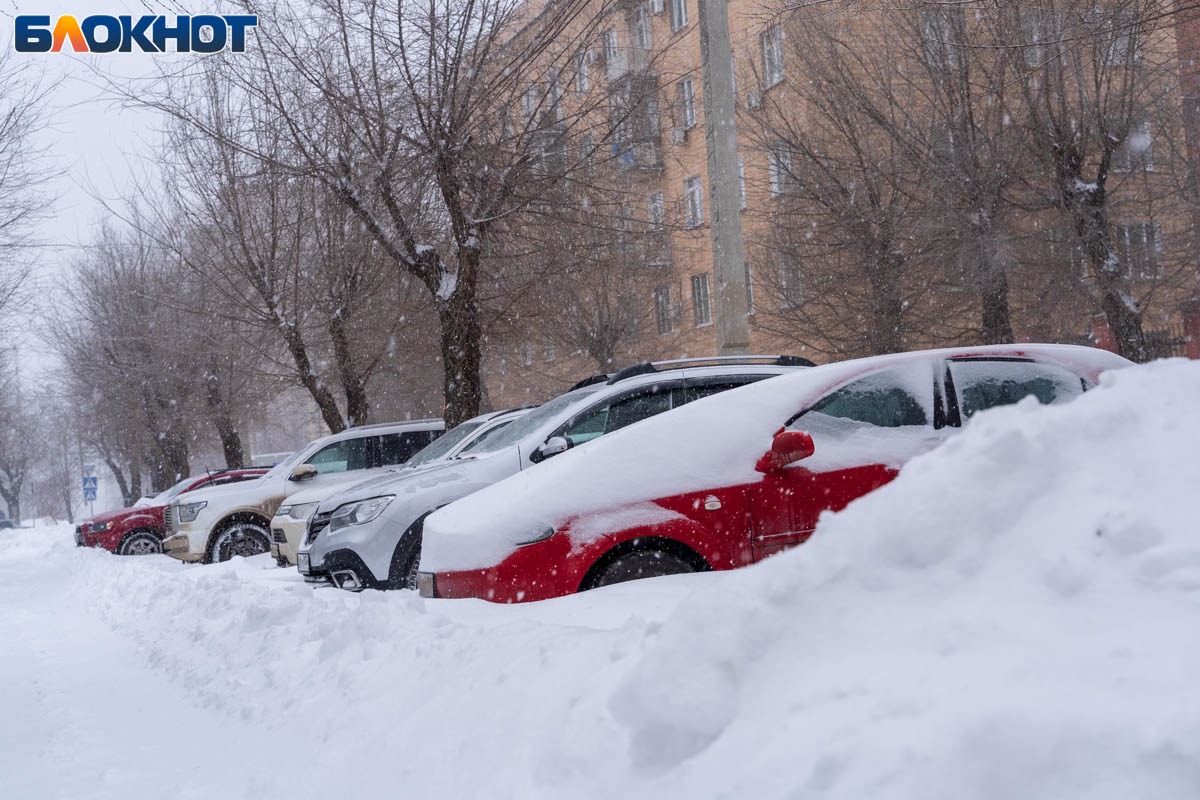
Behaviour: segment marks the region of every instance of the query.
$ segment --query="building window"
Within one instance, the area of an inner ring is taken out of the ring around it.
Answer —
[[[794,181],[792,170],[792,163],[791,150],[785,142],[775,142],[769,147],[768,157],[770,195],[776,197],[788,191],[792,188]]]
[[[1128,65],[1136,63],[1141,58],[1141,48],[1138,30],[1138,18],[1136,14],[1128,13],[1113,14],[1107,25],[1107,39],[1105,45],[1107,63],[1118,65]]]
[[[590,91],[590,73],[588,61],[588,52],[584,51],[575,56],[574,67],[574,87],[577,92],[582,93]]]
[[[512,114],[509,106],[505,105],[501,110],[501,126],[502,136],[506,139],[511,138],[514,134],[514,127],[512,121]]]
[[[657,327],[659,334],[671,333],[673,326],[673,319],[670,286],[663,286],[655,289],[655,308]]]
[[[784,309],[792,309],[798,307],[803,301],[803,286],[799,264],[791,258],[786,258],[779,263],[779,280],[781,300]]]
[[[698,327],[708,325],[712,323],[711,305],[708,274],[703,273],[692,276],[691,281],[694,318],[694,325]]]
[[[520,344],[519,357],[521,365],[527,367],[532,365],[533,361],[533,348],[531,344],[527,343]]]
[[[530,87],[522,96],[522,103],[525,114],[527,118],[533,118],[537,110],[539,102],[539,89],[536,87]]]
[[[747,314],[755,314],[753,278],[751,264],[748,260],[744,262],[745,272],[745,281],[747,297]]]
[[[697,122],[694,87],[693,79],[689,77],[681,80],[677,85],[679,110],[681,127],[685,129],[693,128]]]
[[[591,135],[586,134],[580,138],[580,157],[579,162],[584,175],[591,175],[593,170],[594,162],[594,152],[595,148],[593,139]]]
[[[1114,171],[1125,172],[1140,170],[1153,171],[1152,148],[1152,137],[1148,123],[1143,122],[1132,129],[1118,148],[1112,153],[1112,167]]]
[[[962,62],[962,46],[965,39],[965,24],[961,8],[943,7],[927,8],[922,11],[922,29],[924,49],[927,60],[934,66],[943,68],[958,68]]]
[[[744,163],[740,155],[737,162],[737,166],[739,185],[739,191],[740,209],[744,211],[747,207],[746,187],[745,176]]]
[[[1058,53],[1062,38],[1062,32],[1058,10],[1033,6],[1020,7],[1019,13],[1024,41],[1024,57],[1026,65],[1030,67],[1037,67],[1046,63]]]
[[[784,76],[783,45],[783,29],[777,25],[768,29],[760,34],[760,45],[762,53],[762,61],[763,77],[766,87],[771,87],[780,82]]]
[[[555,69],[550,69],[547,74],[547,98],[548,110],[556,123],[560,118],[560,113],[559,102],[561,98],[561,93],[559,85],[559,72]]]
[[[934,156],[943,159],[953,156],[955,149],[955,142],[954,127],[946,120],[934,120],[931,127],[931,150]]]
[[[616,32],[615,28],[609,28],[602,33],[602,51],[606,64],[614,64],[618,57],[618,48]]]
[[[652,230],[661,230],[665,224],[665,213],[664,194],[660,190],[649,195],[647,199],[647,217],[649,225]]]
[[[548,343],[544,345],[543,358],[545,362],[552,362],[556,359],[557,353],[555,343]]]
[[[670,0],[670,12],[671,28],[672,32],[676,32],[687,26],[688,22],[686,0]]]
[[[686,221],[689,226],[698,226],[703,224],[704,218],[702,188],[700,176],[694,176],[685,180],[684,188],[687,217]]]
[[[653,42],[650,18],[646,5],[642,4],[635,9],[634,16],[634,37],[636,46],[640,49],[647,51],[653,49]]]
[[[1151,222],[1119,224],[1116,229],[1116,245],[1118,256],[1124,267],[1126,277],[1132,279],[1136,277],[1151,279],[1159,277],[1160,273],[1161,233],[1158,225]]]

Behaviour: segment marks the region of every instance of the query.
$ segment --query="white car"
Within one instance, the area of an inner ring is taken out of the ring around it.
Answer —
[[[612,375],[597,375],[530,412],[500,432],[482,436],[460,452],[457,457],[423,470],[370,480],[338,492],[320,503],[297,555],[297,569],[310,580],[326,580],[349,590],[414,588],[424,518],[438,508],[562,453],[632,424],[710,395],[810,366],[810,361],[790,356],[746,356],[639,364]]]
[[[280,567],[296,565],[296,553],[307,528],[308,521],[320,502],[336,492],[344,490],[349,483],[336,483],[307,487],[289,496],[277,510],[270,524],[272,540],[270,551]],[[490,412],[463,422],[418,452],[403,464],[386,470],[387,474],[408,473],[452,458],[477,439],[506,426],[530,410],[526,408]]]
[[[438,418],[406,422],[361,426],[319,439],[299,450],[258,479],[230,486],[199,490],[175,499],[163,510],[166,535],[162,545],[166,554],[184,561],[224,561],[235,555],[246,556],[269,552],[271,539],[269,529],[270,521],[285,497],[295,493],[301,482],[307,487],[334,486],[382,472],[388,467],[403,463],[439,436],[444,429],[444,422]]]

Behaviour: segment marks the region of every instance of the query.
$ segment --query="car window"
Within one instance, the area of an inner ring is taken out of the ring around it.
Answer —
[[[409,458],[429,444],[439,432],[433,431],[408,431],[381,435],[378,439],[378,466],[398,465],[407,462]]]
[[[603,404],[586,412],[583,416],[568,424],[559,435],[565,436],[575,446],[642,420],[670,410],[672,406],[672,387],[663,385],[629,396],[619,397],[613,402]]]
[[[930,362],[923,361],[867,375],[835,390],[789,421],[788,428],[807,432],[813,439],[814,455],[796,465],[814,471],[828,471],[872,464],[898,465],[935,445],[944,435],[930,424],[933,416],[933,368]]]
[[[1034,396],[1044,405],[1072,399],[1083,392],[1082,380],[1072,372],[1056,366],[1027,361],[971,360],[950,362],[950,372],[961,416],[964,420],[983,410],[994,407],[1014,404],[1029,396]]]
[[[485,424],[486,420],[473,420],[459,424],[432,442],[408,459],[405,463],[409,466],[418,466],[440,459],[476,432],[479,428]]]
[[[353,470],[365,469],[367,465],[366,450],[368,437],[360,437],[337,441],[324,447],[306,461],[317,469],[318,474],[335,473]]]
[[[831,418],[875,427],[892,428],[914,425],[925,425],[930,422],[924,403],[890,371],[868,376],[830,394],[812,406],[804,416],[809,418],[805,424],[809,429],[819,418]]]
[[[765,375],[749,375],[690,385],[687,390],[686,402],[702,399],[725,391],[747,385],[773,376]]]
[[[489,431],[463,450],[461,455],[478,455],[499,450],[505,447],[515,444],[557,416],[599,389],[598,385],[574,390],[551,400],[498,431]]]

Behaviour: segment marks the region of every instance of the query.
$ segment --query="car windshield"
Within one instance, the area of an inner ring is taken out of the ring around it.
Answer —
[[[298,450],[286,459],[272,467],[263,477],[274,477],[287,471],[305,454],[309,452],[309,447]]]
[[[189,476],[154,497],[153,500],[165,503],[178,495],[190,484],[197,480],[197,476]]]
[[[583,398],[597,391],[598,387],[588,387],[567,393],[549,401],[511,424],[494,430],[482,436],[463,450],[460,456],[474,456],[497,451],[518,442],[564,410]]]
[[[406,467],[413,467],[429,463],[439,459],[479,429],[488,420],[469,420],[458,425],[416,453],[401,466]]]

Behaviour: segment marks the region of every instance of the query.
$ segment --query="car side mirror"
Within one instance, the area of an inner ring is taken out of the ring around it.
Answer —
[[[562,436],[554,436],[549,438],[546,442],[535,450],[533,454],[535,463],[540,462],[550,457],[564,452],[572,447],[570,440]]]
[[[756,471],[766,473],[779,470],[791,464],[809,457],[815,452],[815,446],[810,434],[801,431],[781,430],[774,435],[771,448],[759,460],[755,466]]]
[[[289,476],[289,481],[303,481],[311,479],[318,475],[318,471],[316,467],[310,464],[305,463],[299,465],[293,469]]]

